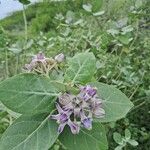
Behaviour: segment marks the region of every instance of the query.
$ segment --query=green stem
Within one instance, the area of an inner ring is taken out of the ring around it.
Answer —
[[[18,74],[19,64],[19,55],[16,55],[16,70],[15,74]]]
[[[25,6],[23,4],[23,16],[24,22],[25,34],[25,42],[27,42],[28,36],[27,21],[25,10]]]
[[[8,61],[8,53],[6,48],[5,51],[5,66],[6,74],[6,78],[10,77],[9,76]]]
[[[28,32],[27,23],[27,19],[25,11],[25,5],[23,5],[23,16],[24,22],[24,26],[25,32],[24,30],[25,34],[24,32],[25,37],[24,50],[23,55],[24,53],[24,61],[25,63],[25,58],[26,54],[25,56],[26,52],[26,48],[28,37]]]

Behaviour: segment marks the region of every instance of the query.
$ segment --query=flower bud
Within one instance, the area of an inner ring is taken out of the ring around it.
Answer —
[[[61,53],[55,56],[55,60],[59,63],[60,63],[64,61],[64,57],[65,57],[63,53]]]

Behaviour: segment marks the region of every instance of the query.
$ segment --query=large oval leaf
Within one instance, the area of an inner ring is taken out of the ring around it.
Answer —
[[[133,103],[126,97],[126,95],[119,90],[114,87],[115,86],[105,84],[103,83],[95,82],[93,83],[89,83],[93,86],[97,88],[98,95],[102,98],[103,105],[105,112],[106,113],[104,118],[96,120],[94,121],[107,122],[115,121],[121,118],[125,117],[129,110],[133,107]]]
[[[41,115],[27,116],[22,116],[15,121],[5,132],[2,137],[0,141],[0,150],[48,150],[53,144],[57,138],[58,137],[57,130],[57,124],[53,121],[49,119],[49,115],[45,114],[39,114]]]
[[[68,82],[70,82],[74,84],[75,83],[85,83],[90,82],[95,72],[96,66],[96,60],[94,55],[92,54],[94,53],[83,52],[85,53],[80,53],[74,56],[74,57],[70,59],[68,63],[69,67],[66,72],[65,75],[65,80]]]
[[[108,145],[106,135],[105,128],[99,123],[94,123],[93,125],[93,129],[89,131],[90,130],[82,129],[81,129],[79,134],[77,135],[73,135],[70,130],[69,128],[66,128],[60,136],[59,138],[60,140],[68,150],[100,150],[106,150],[108,149]]]
[[[0,84],[0,99],[2,103],[10,109],[16,112],[18,112],[24,114],[29,113],[33,113],[50,112],[52,107],[55,100],[58,95],[58,93],[56,89],[48,78],[36,75],[37,74],[21,74],[4,81]]]

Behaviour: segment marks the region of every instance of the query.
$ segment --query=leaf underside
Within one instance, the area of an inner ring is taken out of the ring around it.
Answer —
[[[79,134],[77,135],[73,135],[68,127],[66,127],[62,134],[63,135],[60,135],[59,139],[64,145],[68,150],[100,150],[107,150],[107,141],[105,129],[100,123],[94,123],[92,129],[90,131],[86,129],[81,129]]]
[[[24,73],[26,74],[21,74],[13,77],[7,80],[3,81],[0,85],[0,99],[3,104],[10,109],[14,111],[19,113],[26,114],[37,113],[50,112],[55,100],[58,95],[58,92],[51,82],[48,78],[44,77],[34,74],[28,73]]]
[[[58,137],[57,130],[57,126],[56,122],[49,119],[49,115],[47,114],[39,114],[41,115],[27,116],[22,116],[15,121],[5,132],[2,137],[0,143],[0,150],[48,150],[53,144],[57,138]]]

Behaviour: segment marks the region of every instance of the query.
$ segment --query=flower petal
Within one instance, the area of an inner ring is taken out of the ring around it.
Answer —
[[[74,134],[78,134],[80,130],[80,128],[79,124],[76,123],[71,121],[71,119],[68,123],[68,124],[70,128],[72,133]]]
[[[67,123],[62,123],[64,124],[60,124],[58,128],[58,132],[59,134],[63,132],[61,131],[63,131],[66,124]]]

